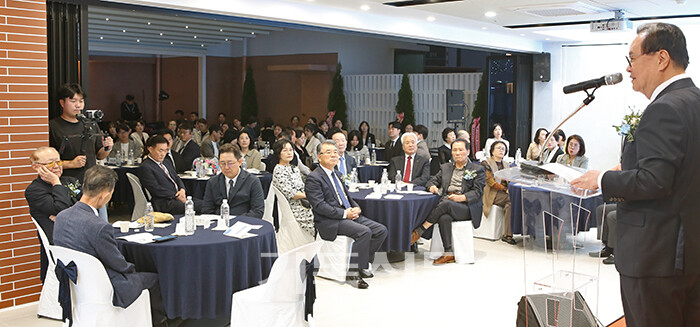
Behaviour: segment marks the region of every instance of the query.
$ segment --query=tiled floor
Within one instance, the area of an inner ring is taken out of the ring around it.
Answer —
[[[380,268],[375,272],[375,277],[368,280],[370,287],[366,290],[358,290],[336,282],[318,278],[314,320],[316,326],[445,326],[515,326],[517,303],[525,291],[522,247],[509,245],[500,241],[494,242],[475,239],[476,263],[472,265],[449,264],[442,266],[432,266],[430,261],[424,260],[423,255],[428,249],[429,241],[422,245],[420,254],[407,254],[407,260],[388,269]],[[592,310],[605,325],[622,316],[619,288],[619,278],[614,266],[600,265],[599,301],[596,301],[596,288],[594,284],[588,287],[584,295]],[[58,322],[36,318],[36,304],[23,307],[0,311],[0,326],[24,327],[61,326]],[[598,250],[600,242],[594,240],[594,234],[590,231],[576,257],[577,268],[588,273],[597,271],[599,259],[588,257],[587,252]],[[551,260],[544,258],[529,261],[527,272],[529,276],[540,275],[545,276],[551,269]],[[528,250],[528,255],[538,254]]]

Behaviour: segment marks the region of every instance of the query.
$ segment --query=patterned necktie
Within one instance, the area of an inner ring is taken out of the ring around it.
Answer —
[[[346,174],[346,168],[344,160],[345,160],[343,155],[338,159],[340,160],[339,165],[339,170],[341,174],[341,176],[345,176]]]
[[[411,170],[411,161],[412,157],[408,155],[407,160],[405,170],[404,169],[405,174],[403,178],[403,182],[408,183],[410,182]]]
[[[339,181],[335,173],[331,173],[336,190],[339,196],[344,207],[347,209],[351,208],[351,205],[348,200],[344,193]]]
[[[175,188],[176,193],[179,189],[178,185],[177,184],[174,180],[170,175],[167,169],[162,162],[158,164],[164,172],[168,178],[173,184],[175,187]]]

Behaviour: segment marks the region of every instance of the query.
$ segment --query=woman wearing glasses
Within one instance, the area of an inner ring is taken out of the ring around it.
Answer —
[[[31,154],[30,159],[33,169],[38,173],[38,177],[26,188],[25,193],[31,216],[37,221],[46,235],[49,243],[53,244],[53,228],[56,215],[61,211],[72,206],[80,197],[80,184],[76,177],[63,176],[63,163],[57,150],[51,147],[40,147]],[[48,261],[42,244],[41,251],[40,262],[41,264],[40,277],[43,283],[48,265]]]

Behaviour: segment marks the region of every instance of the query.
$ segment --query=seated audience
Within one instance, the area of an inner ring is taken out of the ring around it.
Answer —
[[[200,156],[200,148],[198,144],[192,139],[192,125],[188,122],[184,122],[179,129],[180,135],[180,139],[183,143],[179,151],[183,159],[184,164],[190,167],[187,169],[191,169],[194,161],[196,159]]]
[[[411,183],[418,186],[425,186],[430,178],[430,166],[429,161],[427,158],[417,155],[417,144],[416,146],[417,138],[414,133],[404,133],[401,138],[401,143],[405,154],[402,156],[391,158],[388,170],[388,176],[390,181],[394,183],[397,170],[401,172],[403,182],[407,183]]]
[[[139,153],[143,150],[148,140],[149,136],[144,130],[145,126],[145,122],[143,120],[139,120],[133,123],[133,131],[129,137],[136,142],[140,149]]]
[[[307,152],[312,159],[312,162],[317,162],[318,158],[316,152],[317,145],[322,142],[315,136],[317,133],[317,126],[314,124],[306,124],[304,127],[304,132],[306,139],[305,147]]]
[[[425,185],[430,192],[441,196],[440,202],[423,223],[411,234],[411,244],[416,243],[426,229],[435,224],[439,224],[439,229],[444,249],[444,254],[432,263],[437,265],[455,262],[452,244],[452,237],[451,222],[456,221],[462,221],[471,220],[474,228],[479,228],[482,214],[482,198],[485,181],[484,169],[481,165],[470,162],[468,158],[470,145],[466,140],[458,139],[451,144],[452,157],[455,163],[446,163],[441,165],[441,170]]]
[[[201,147],[202,142],[209,136],[209,128],[207,120],[203,118],[201,119],[197,119],[195,122],[195,129],[196,129],[193,134],[193,138],[196,143]]]
[[[448,127],[442,130],[442,137],[445,143],[438,148],[438,155],[441,165],[445,163],[451,162],[452,158],[451,149],[451,145],[456,139],[455,132],[453,128]]]
[[[409,123],[404,126],[404,133],[414,133],[414,126],[411,124]]]
[[[250,147],[251,143],[251,138],[247,131],[243,130],[238,136],[238,142],[239,150],[246,164],[246,169],[256,169],[261,171],[265,171],[265,167],[261,161],[261,155],[259,151],[255,149]]]
[[[189,119],[193,124],[196,123],[199,118],[198,112],[192,111],[191,113],[190,111]]]
[[[205,214],[220,214],[220,208],[223,199],[227,199],[230,215],[239,215],[257,218],[262,218],[264,210],[264,195],[260,180],[255,176],[240,168],[243,160],[242,154],[236,145],[226,144],[221,147],[219,154],[219,162],[222,172],[208,180],[201,211]]]
[[[117,246],[117,242],[114,236],[114,226],[98,217],[97,210],[107,204],[111,198],[118,176],[112,169],[97,165],[87,170],[84,176],[82,192],[83,194],[79,202],[57,215],[54,231],[54,244],[90,255],[98,259],[104,267],[113,289],[112,305],[125,308],[132,304],[141,294],[144,289],[148,289],[150,295],[152,322],[154,326],[168,326],[158,280],[158,275],[154,273],[136,271],[134,264],[127,262]],[[78,266],[78,279],[82,272]]]
[[[602,240],[604,247],[599,251],[589,252],[590,257],[605,258],[603,261],[604,264],[614,264],[614,249],[616,246],[616,234],[617,217],[616,212],[617,208],[617,204],[613,203],[605,204],[599,205],[596,209],[596,218],[597,226],[602,226],[597,228],[597,238]],[[603,221],[603,216],[606,219]]]
[[[240,131],[232,128],[223,133],[222,144],[236,144],[237,146],[238,141],[238,137],[240,133]]]
[[[312,164],[311,158],[310,157],[304,146],[305,145],[306,137],[302,129],[298,127],[297,129],[293,129],[294,135],[292,143],[293,143],[296,154],[302,162],[309,166]]]
[[[376,146],[377,143],[374,134],[370,133],[370,129],[369,125],[367,121],[364,121],[360,123],[359,130],[361,133],[361,140],[363,145],[369,148],[370,147]]]
[[[533,141],[529,146],[527,151],[526,158],[528,160],[539,160],[539,156],[541,152],[545,146],[544,142],[545,142],[548,132],[545,128],[539,128],[536,132]]]
[[[553,133],[558,137],[556,138],[558,147],[563,151],[561,152],[565,152],[565,142],[567,138],[565,133],[560,129],[558,129]]]
[[[321,120],[318,125],[318,132],[316,133],[316,137],[322,142],[326,140],[328,138],[327,134],[329,130],[329,126],[326,120]]]
[[[76,178],[62,175],[63,169],[59,153],[53,147],[41,147],[30,154],[31,167],[38,173],[38,177],[26,188],[25,195],[31,216],[36,220],[47,237],[49,243],[53,245],[53,232],[55,219],[59,212],[72,206],[80,197],[80,184]],[[45,248],[42,243],[40,250],[40,280],[44,281],[48,265]]]
[[[484,150],[486,157],[490,156],[489,150],[491,149],[491,145],[496,141],[503,141],[506,146],[506,151],[505,156],[508,157],[509,147],[509,143],[503,136],[503,131],[502,127],[499,123],[495,123],[492,127],[492,138],[488,138],[485,143]]]
[[[275,126],[271,118],[267,118],[263,123],[263,127],[260,131],[260,136],[264,142],[268,142],[272,145],[276,140],[277,134],[282,131],[281,130],[281,126],[279,127],[279,131],[276,132],[277,126]]]
[[[358,164],[362,164],[366,162],[366,160],[370,158],[369,147],[364,145],[362,141],[360,132],[356,130],[352,130],[349,134],[349,144],[348,148],[346,152],[351,156],[359,160]]]
[[[221,127],[217,125],[212,125],[209,129],[208,135],[202,142],[200,146],[200,153],[202,157],[218,157],[219,147],[219,143],[223,135]]]
[[[346,137],[347,140],[348,131],[343,129],[343,124],[342,120],[336,118],[333,122],[333,128],[336,128],[342,132]]]
[[[575,134],[569,137],[566,143],[566,153],[558,156],[556,162],[560,164],[575,167],[586,169],[588,168],[588,159],[585,155],[585,144],[582,138],[579,135]]]
[[[178,109],[174,112],[175,116],[175,120],[178,126],[182,123],[182,122],[187,120],[184,115],[184,113],[183,111]]]
[[[340,129],[334,128],[329,133],[330,138],[334,141],[337,147],[339,152],[338,157],[338,163],[335,170],[338,170],[340,176],[343,178],[351,173],[357,166],[357,164],[354,158],[346,153],[347,145],[347,141],[344,135]]]
[[[338,164],[339,153],[338,146],[330,140],[320,144],[317,150],[320,165],[307,178],[305,192],[312,207],[315,226],[321,238],[327,241],[334,241],[338,235],[343,235],[354,239],[351,250],[350,267],[346,280],[351,286],[365,290],[369,286],[364,279],[374,277],[369,268],[369,263],[373,261],[375,253],[384,241],[387,235],[387,227],[361,215],[361,210],[358,204],[348,196],[348,192],[335,169]]]
[[[226,133],[230,128],[229,124],[226,122],[225,122],[221,124],[222,132],[222,133]]]
[[[547,143],[547,148],[545,148],[542,155],[543,163],[555,163],[558,157],[563,154],[563,151],[559,148],[557,144],[559,135],[554,134]]]
[[[242,131],[246,131],[248,134],[251,140],[254,141],[258,139],[258,134],[256,131],[257,123],[258,125],[257,117],[253,116],[246,118],[246,123],[245,127],[243,127]]]
[[[428,163],[431,159],[429,148],[426,141],[428,137],[429,131],[427,127],[423,125],[416,125],[414,133],[416,136],[418,141],[416,154],[425,158],[428,159]]]
[[[290,127],[294,129],[300,128],[302,127],[300,124],[300,118],[297,116],[295,115],[290,118],[290,123],[291,123]]]
[[[177,125],[178,125],[176,121],[174,120],[170,120],[168,123],[168,124],[167,128],[171,130],[175,136],[177,133]]]
[[[481,163],[485,170],[485,182],[483,198],[483,211],[486,218],[490,213],[492,205],[496,205],[504,208],[504,234],[501,238],[502,241],[513,245],[516,243],[512,236],[510,220],[511,204],[508,192],[508,181],[498,181],[494,176],[495,172],[509,167],[503,160],[505,155],[506,147],[505,143],[501,141],[496,141],[491,144],[489,151],[491,155]]]
[[[275,143],[274,148],[274,152],[280,154],[273,173],[272,185],[282,192],[288,201],[295,219],[303,230],[312,237],[315,237],[314,218],[310,205],[305,206],[302,201],[306,201],[304,177],[296,166],[292,165],[291,162],[294,158],[294,151],[289,141],[284,139]]]
[[[469,142],[470,142],[470,133],[463,129],[460,129],[456,131],[456,139],[463,139]]]
[[[112,151],[111,150],[107,158],[112,158],[119,159],[121,155],[125,160],[131,152],[134,154],[134,159],[138,157],[142,154],[143,150],[141,146],[129,136],[130,129],[128,125],[124,124],[118,124],[116,128],[117,132],[117,138],[114,143]],[[118,164],[122,164],[119,161]]]
[[[114,140],[116,140],[118,136],[117,137],[117,133],[116,126],[122,123],[122,122],[118,120],[116,121],[111,121],[108,126],[108,133],[110,137]]]
[[[142,186],[149,191],[152,197],[151,201],[155,211],[174,214],[184,214],[185,210],[186,194],[185,186],[178,175],[172,162],[165,159],[168,152],[168,141],[162,136],[155,136],[150,139],[147,146],[148,156],[144,159],[139,168],[138,173]]]
[[[226,114],[222,112],[220,112],[217,116],[217,121],[219,126],[223,128],[223,126],[226,122]]]
[[[388,124],[388,133],[390,140],[385,143],[385,157],[388,162],[394,157],[403,156],[403,150],[400,139],[401,133],[401,125],[397,120]]]
[[[186,165],[182,157],[178,152],[172,151],[173,137],[173,132],[169,129],[162,129],[155,134],[159,135],[165,138],[168,142],[168,151],[166,156],[164,160],[169,160],[173,164],[176,169],[176,173],[181,173],[191,168],[191,166]],[[143,154],[144,157],[148,155],[148,152]]]
[[[242,131],[243,128],[242,123],[239,119],[235,118],[233,120],[232,130],[233,129],[237,131]]]

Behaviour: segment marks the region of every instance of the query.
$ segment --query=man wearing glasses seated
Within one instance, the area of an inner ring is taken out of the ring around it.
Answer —
[[[347,283],[357,288],[366,289],[368,285],[363,278],[370,278],[374,275],[368,270],[370,262],[374,261],[374,255],[384,241],[387,235],[387,230],[385,226],[361,215],[361,210],[358,204],[348,196],[348,191],[340,180],[339,172],[335,169],[339,160],[339,152],[338,147],[334,141],[328,140],[318,145],[317,150],[320,166],[308,175],[305,190],[307,199],[312,205],[315,226],[322,239],[328,241],[334,241],[338,235],[348,236],[354,240],[350,262],[350,270],[346,278]]]
[[[224,144],[219,150],[219,163],[222,173],[210,178],[206,187],[202,208],[203,214],[220,214],[220,208],[223,199],[227,199],[229,205],[230,215],[239,215],[258,218],[262,218],[264,210],[264,194],[260,180],[255,176],[240,168],[242,161],[242,155],[238,146],[231,144]]]
[[[26,188],[25,193],[31,216],[35,219],[45,233],[50,244],[53,244],[53,231],[55,219],[59,212],[72,206],[80,197],[80,184],[76,177],[63,176],[63,163],[57,150],[51,147],[40,147],[30,155],[31,166],[38,173],[38,177]],[[43,283],[48,266],[48,262],[43,244],[42,243],[40,261],[40,277]]]

